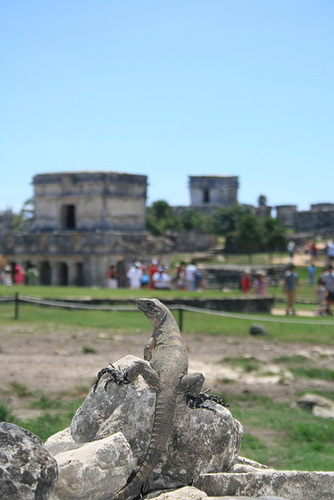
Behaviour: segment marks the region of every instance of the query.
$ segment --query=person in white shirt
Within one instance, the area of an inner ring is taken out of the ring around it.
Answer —
[[[191,263],[186,266],[186,277],[187,287],[189,291],[194,291],[196,287],[196,277],[197,267],[194,261],[191,262]]]
[[[142,271],[141,264],[138,260],[129,269],[126,275],[128,282],[129,287],[133,289],[137,289],[141,288],[141,280],[143,272]]]
[[[158,266],[158,270],[155,274],[154,272],[153,278],[154,288],[159,289],[169,289],[170,285],[170,278],[168,274],[162,266]]]

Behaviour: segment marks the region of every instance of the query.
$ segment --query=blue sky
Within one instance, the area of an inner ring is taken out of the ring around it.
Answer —
[[[162,199],[173,205],[190,204],[188,175],[238,175],[240,184],[238,199],[240,203],[257,204],[259,195],[265,195],[269,205],[296,204],[299,210],[309,209],[311,203],[334,202],[334,0],[95,0],[2,0],[0,9],[0,211],[9,208],[17,211],[32,194],[32,178],[35,174],[60,171],[107,170],[148,175],[148,203]]]

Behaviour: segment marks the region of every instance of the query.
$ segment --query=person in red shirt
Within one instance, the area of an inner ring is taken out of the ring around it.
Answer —
[[[158,271],[157,261],[156,259],[152,259],[148,267],[148,271],[150,283],[150,288],[152,289],[156,288],[155,287],[153,279],[153,275]]]
[[[246,271],[241,280],[241,289],[243,293],[247,293],[250,291],[251,287],[251,275],[249,271]]]

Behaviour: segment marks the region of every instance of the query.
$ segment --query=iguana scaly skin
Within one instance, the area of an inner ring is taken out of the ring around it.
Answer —
[[[159,461],[164,451],[171,431],[176,405],[176,398],[179,393],[189,393],[195,396],[200,393],[205,377],[201,374],[187,375],[188,367],[188,357],[185,345],[176,322],[169,309],[157,299],[136,299],[136,305],[146,316],[154,328],[151,339],[144,349],[144,358],[150,363],[150,367],[145,363],[138,362],[124,374],[126,382],[134,380],[138,375],[142,375],[151,387],[155,389],[157,393],[153,428],[150,443],[144,461],[131,481],[115,495],[114,500],[128,500],[138,497],[143,485]]]

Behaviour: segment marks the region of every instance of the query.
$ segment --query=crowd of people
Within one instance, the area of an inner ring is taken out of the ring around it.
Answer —
[[[334,303],[334,271],[332,262],[331,261],[321,270],[316,282],[315,291],[317,303],[316,313],[319,315],[328,315],[333,316],[333,312],[332,307]],[[296,313],[294,306],[296,299],[297,287],[302,288],[295,265],[290,263],[284,275],[284,287],[287,297],[287,304],[286,313],[287,315]],[[317,270],[315,265],[312,261],[308,269],[308,274],[309,286],[313,288],[315,283],[316,273]]]
[[[6,265],[0,275],[0,282],[6,286],[17,285],[37,285],[39,281],[39,272],[35,265],[29,264],[25,269],[21,266],[15,263],[14,267]]]
[[[176,265],[172,272],[168,265],[153,258],[147,265],[144,264],[139,261],[135,261],[128,269],[126,275],[128,287],[134,289],[144,288],[165,290],[173,287],[179,290],[201,291],[205,289],[204,280],[204,273],[202,268],[193,261],[189,263],[182,262]]]

